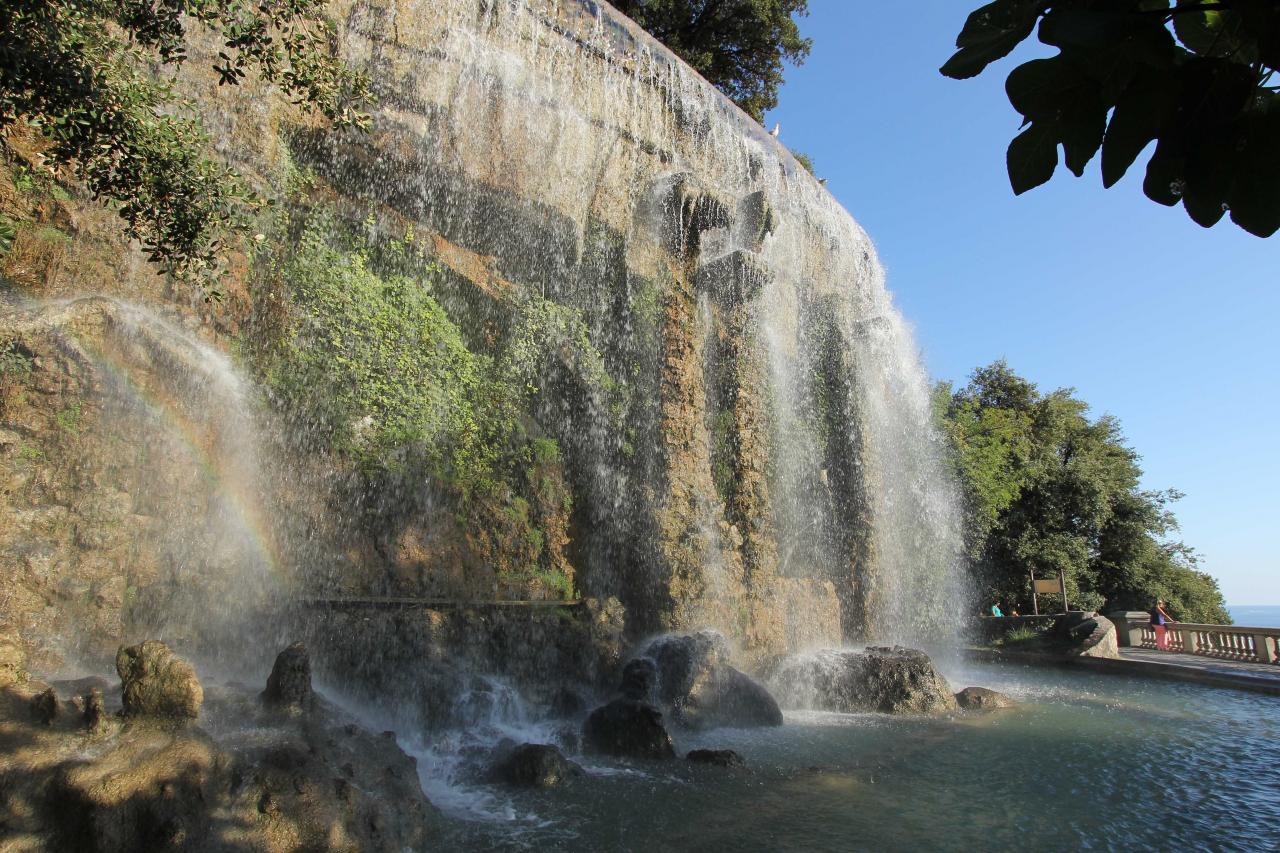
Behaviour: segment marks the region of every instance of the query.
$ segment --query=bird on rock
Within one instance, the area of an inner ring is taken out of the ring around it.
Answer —
[[[772,137],[777,138],[779,134],[780,130],[780,123],[775,123],[773,129],[769,132]]]

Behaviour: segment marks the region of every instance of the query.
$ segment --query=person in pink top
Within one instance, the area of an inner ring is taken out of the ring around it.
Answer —
[[[1150,612],[1150,623],[1156,635],[1156,645],[1159,650],[1168,650],[1168,640],[1166,635],[1167,627],[1173,620],[1164,609],[1164,603],[1163,599],[1158,599],[1155,607]]]

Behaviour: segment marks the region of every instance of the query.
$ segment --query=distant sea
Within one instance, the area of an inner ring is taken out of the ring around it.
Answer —
[[[1228,605],[1227,609],[1236,625],[1251,627],[1267,627],[1280,628],[1280,605],[1263,606],[1257,605],[1238,606]]]

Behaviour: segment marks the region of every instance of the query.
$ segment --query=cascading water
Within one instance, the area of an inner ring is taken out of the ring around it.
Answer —
[[[263,452],[254,391],[225,354],[149,308],[100,296],[14,307],[4,321],[7,332],[49,340],[73,377],[82,373],[95,378],[82,399],[58,413],[59,436],[41,454],[58,473],[46,474],[71,495],[88,495],[71,504],[77,512],[74,559],[78,574],[90,575],[96,563],[112,569],[119,560],[128,633],[160,638],[197,656],[211,670],[237,674],[262,668],[261,648],[277,645],[281,636],[269,614],[278,609],[285,582],[280,531],[270,510],[269,466]],[[108,649],[64,650],[69,659],[115,652]],[[58,551],[60,534],[54,529],[36,547]]]
[[[434,4],[358,4],[346,17],[347,52],[380,86],[383,102],[370,140],[297,136],[297,156],[351,197],[375,202],[433,235],[447,268],[475,282],[477,265],[509,292],[536,294],[580,311],[612,379],[632,392],[619,425],[600,406],[543,405],[534,415],[566,449],[578,503],[578,583],[590,596],[620,595],[642,629],[712,624],[759,652],[844,639],[942,641],[966,607],[960,576],[959,520],[931,422],[928,381],[908,331],[890,300],[870,241],[839,204],[773,139],[688,68],[602,3],[448,0]]]

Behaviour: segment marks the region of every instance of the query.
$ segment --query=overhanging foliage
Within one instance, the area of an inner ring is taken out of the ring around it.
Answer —
[[[1280,228],[1280,98],[1271,80],[1280,62],[1280,4],[1261,0],[996,0],[971,13],[957,39],[957,51],[940,70],[954,79],[971,78],[1011,52],[1036,30],[1040,42],[1058,49],[1057,55],[1016,66],[1005,82],[1010,103],[1023,115],[1023,128],[1008,147],[1007,170],[1016,195],[1049,181],[1060,161],[1078,177],[1100,149],[1103,186],[1110,188],[1124,175],[1151,142],[1157,143],[1147,165],[1143,188],[1149,199],[1170,207],[1180,203],[1195,222],[1209,228],[1229,212],[1231,220],[1250,233],[1266,238]]]

